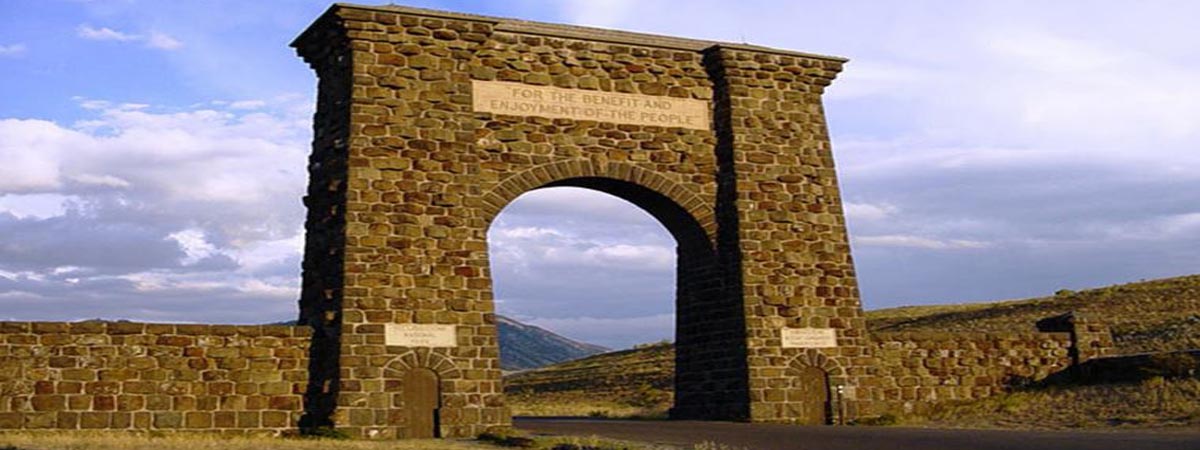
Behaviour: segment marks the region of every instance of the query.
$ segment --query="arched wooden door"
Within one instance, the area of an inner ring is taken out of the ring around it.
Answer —
[[[797,418],[798,423],[806,425],[824,425],[829,423],[830,401],[830,393],[827,375],[825,371],[819,368],[807,365],[788,369],[788,373],[792,380],[792,386],[787,395],[788,407],[793,409],[793,417]]]
[[[403,394],[406,419],[405,425],[406,431],[404,435],[408,438],[431,438],[440,437],[438,432],[439,422],[440,395],[438,377],[434,371],[422,368],[416,368],[406,371],[403,380]]]

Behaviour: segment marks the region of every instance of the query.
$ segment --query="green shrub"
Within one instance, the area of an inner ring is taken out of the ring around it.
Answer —
[[[898,417],[890,413],[886,413],[878,416],[866,417],[853,420],[849,423],[852,425],[873,426],[888,426],[895,425],[898,421]]]
[[[343,440],[350,439],[350,436],[345,432],[332,427],[319,427],[303,429],[301,432],[301,438],[320,439],[326,439]]]
[[[1140,369],[1147,375],[1176,379],[1191,377],[1195,375],[1200,366],[1196,359],[1189,354],[1175,352],[1171,353],[1160,353],[1148,356],[1148,364]]]
[[[494,428],[479,435],[477,439],[481,441],[489,442],[495,445],[506,447],[527,448],[531,448],[536,446],[536,441],[511,428]]]

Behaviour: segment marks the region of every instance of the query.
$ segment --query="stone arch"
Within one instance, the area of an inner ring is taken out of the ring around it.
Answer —
[[[520,194],[547,186],[589,187],[632,201],[666,226],[678,243],[676,300],[676,395],[672,418],[786,422],[791,419],[774,389],[795,350],[780,348],[772,338],[777,328],[797,317],[825,317],[830,307],[847,327],[838,349],[822,349],[847,369],[833,368],[850,390],[868,379],[870,361],[828,133],[820,95],[841,69],[842,59],[784,50],[422,10],[396,6],[361,6],[336,4],[292,44],[320,76],[309,177],[300,321],[313,327],[305,428],[336,426],[360,437],[375,432],[390,409],[368,395],[399,382],[394,375],[421,366],[438,372],[446,404],[445,436],[473,436],[509,421],[502,391],[487,233],[493,218]],[[386,324],[434,324],[456,325],[457,349],[412,350],[422,345],[387,345]],[[516,86],[545,97],[536,110],[484,107],[489,92]],[[631,77],[620,68],[596,67],[577,74],[572,58],[586,53],[629,59],[654,77]],[[542,57],[541,49],[561,47],[574,54],[498,72],[491,65]],[[599,102],[593,113],[575,109],[583,95]],[[680,105],[676,115],[655,114],[666,104]],[[501,145],[480,144],[490,132]],[[446,39],[422,40],[431,31]],[[827,368],[828,360],[808,356]]]
[[[804,366],[815,367],[825,371],[829,375],[831,383],[835,383],[837,379],[846,376],[846,372],[836,360],[828,357],[820,351],[816,349],[807,348],[802,350],[789,361],[788,367],[798,369]]]
[[[414,435],[418,437],[439,437],[445,435],[446,431],[442,427],[441,419],[443,406],[455,400],[447,401],[450,397],[461,396],[453,391],[453,384],[463,377],[462,373],[450,357],[436,353],[427,348],[417,348],[398,355],[385,365],[383,370],[384,380],[383,389],[389,398],[388,423],[392,425],[405,424],[395,430],[405,437],[414,437],[413,432],[424,427],[419,423],[413,424],[414,417],[409,409],[412,405],[408,403],[411,399],[406,397],[409,389],[404,385],[410,378],[406,376],[410,371],[430,370],[436,375],[434,395],[434,410],[431,422],[425,422],[424,426],[432,427],[432,435]]]
[[[503,208],[519,196],[529,191],[545,187],[567,186],[591,188],[620,197],[641,207],[657,219],[685,246],[685,239],[693,239],[694,231],[686,229],[694,225],[681,222],[692,221],[703,233],[703,238],[711,245],[715,240],[717,223],[714,209],[696,193],[660,174],[631,164],[598,162],[587,159],[572,159],[538,165],[507,177],[482,196],[483,203],[482,208],[486,223],[490,224]]]
[[[747,418],[746,404],[726,399],[743,397],[745,387],[735,374],[745,365],[744,313],[739,291],[730,290],[726,278],[730,272],[717,255],[717,223],[713,203],[707,202],[694,191],[659,173],[628,163],[601,163],[584,159],[571,159],[536,166],[507,177],[483,195],[483,214],[489,225],[505,206],[525,192],[548,187],[581,187],[600,191],[629,201],[652,216],[671,233],[676,242],[675,329],[675,394],[672,418],[689,419],[718,417],[736,419]],[[726,370],[714,371],[712,367],[722,367]]]
[[[785,371],[787,378],[782,386],[790,386],[783,397],[787,403],[782,408],[789,410],[788,416],[796,418],[800,423],[810,425],[825,425],[839,422],[838,416],[842,413],[840,395],[837,386],[845,385],[845,370],[833,359],[828,357],[816,349],[803,349],[799,354],[791,359]],[[809,383],[818,383],[814,393],[814,385]]]
[[[386,379],[399,379],[405,371],[415,368],[426,368],[434,371],[443,382],[462,378],[462,373],[450,358],[428,350],[424,348],[418,348],[396,356],[384,366],[384,374]]]

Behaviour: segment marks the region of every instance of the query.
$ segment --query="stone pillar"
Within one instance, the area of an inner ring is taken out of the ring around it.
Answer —
[[[1112,355],[1115,349],[1111,333],[1111,328],[1099,320],[1088,314],[1077,311],[1067,313],[1039,320],[1036,325],[1039,331],[1048,332],[1070,332],[1071,346],[1069,350],[1072,365],[1077,367],[1089,360]]]
[[[340,389],[340,367],[345,244],[347,183],[348,171],[353,58],[346,32],[338,21],[326,18],[293,45],[318,76],[318,92],[313,131],[314,137],[308,166],[309,182],[307,193],[303,200],[307,208],[305,253],[302,268],[302,292],[299,304],[299,324],[311,326],[313,331],[309,362],[310,379],[304,398],[305,414],[300,423],[302,429],[310,432],[316,429],[334,427],[332,416],[337,407],[337,400]]]
[[[1097,319],[1091,315],[1079,312],[1071,312],[1070,317],[1072,341],[1077,364],[1094,359],[1114,355],[1115,348],[1110,327],[1102,321]]]
[[[847,417],[853,417],[865,396],[858,388],[867,377],[871,359],[866,350],[866,326],[861,307],[820,94],[839,72],[843,61],[722,44],[707,50],[705,62],[714,84],[720,188],[718,215],[724,228],[718,237],[726,252],[720,256],[729,264],[740,267],[734,284],[743,299],[748,357],[749,419],[756,422],[789,422],[795,420],[799,406],[788,391],[790,366],[817,365],[828,374],[831,386],[843,386]],[[784,327],[835,329],[837,346],[830,348],[782,348],[781,331]]]
[[[348,6],[334,6],[293,44],[314,67],[320,79],[314,148],[310,166],[309,210],[301,320],[314,326],[313,377],[308,392],[306,427],[335,426],[353,436],[373,438],[407,438],[402,379],[411,368],[436,372],[441,392],[438,436],[473,437],[491,427],[509,425],[509,416],[503,402],[485,237],[489,222],[467,195],[477,181],[469,155],[475,142],[470,106],[470,79],[457,70],[463,50],[470,54],[492,31],[488,23],[417,17]],[[386,343],[385,332],[390,324],[452,325],[455,346],[410,346]]]

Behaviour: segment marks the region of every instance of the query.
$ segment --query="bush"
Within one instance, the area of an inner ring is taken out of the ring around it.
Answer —
[[[1200,365],[1194,357],[1186,353],[1160,353],[1149,356],[1147,365],[1142,368],[1143,373],[1152,376],[1157,376],[1167,378],[1185,378],[1194,376]]]
[[[480,435],[476,438],[481,441],[489,442],[495,445],[506,447],[527,448],[533,448],[537,443],[532,439],[511,428],[494,428]]]
[[[637,407],[648,408],[670,403],[671,398],[671,394],[663,390],[658,389],[647,383],[642,383],[636,389],[627,401],[629,405]]]
[[[1055,297],[1065,297],[1073,295],[1077,292],[1074,291],[1069,289],[1061,289],[1055,292]]]
[[[898,421],[898,417],[890,413],[886,413],[878,416],[868,417],[853,420],[849,423],[852,425],[873,426],[886,426],[895,425]]]
[[[315,428],[302,429],[301,437],[315,439],[326,439],[343,440],[350,439],[349,435],[343,431],[330,427],[315,427]]]

